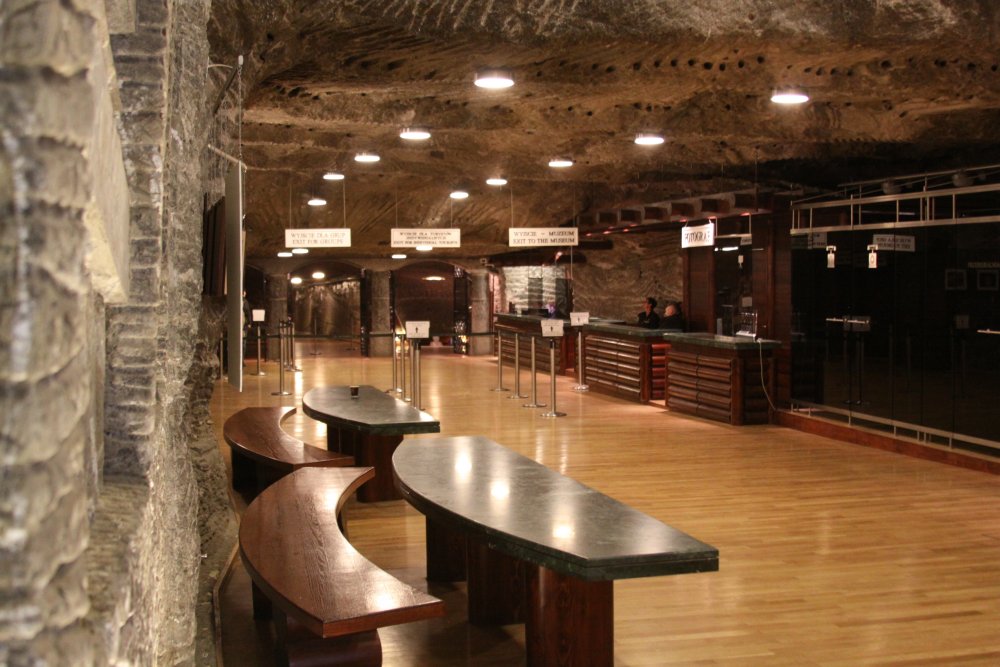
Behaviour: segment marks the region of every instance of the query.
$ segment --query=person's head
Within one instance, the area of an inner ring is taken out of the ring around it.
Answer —
[[[652,311],[656,307],[657,303],[656,299],[651,296],[648,296],[645,301],[645,309],[647,313]]]
[[[664,313],[667,316],[680,315],[680,306],[675,302],[670,302],[666,307]]]

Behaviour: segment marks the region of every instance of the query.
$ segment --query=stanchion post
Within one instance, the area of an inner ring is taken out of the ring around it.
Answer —
[[[412,389],[407,383],[407,358],[410,347],[410,342],[408,338],[404,338],[402,343],[401,356],[402,382],[402,396],[403,400],[408,402],[411,401]]]
[[[572,388],[576,391],[581,392],[585,392],[589,391],[589,385],[586,384],[584,374],[584,359],[583,336],[582,328],[579,328],[577,338],[577,384]]]
[[[546,404],[539,403],[537,399],[537,385],[536,362],[536,344],[537,336],[531,335],[531,386],[530,401],[522,407],[533,408],[546,407]]]
[[[520,336],[518,332],[514,332],[514,389],[512,394],[506,398],[511,399],[521,399],[528,397],[520,394],[520,363],[519,340]]]
[[[261,363],[262,347],[261,338],[262,330],[261,323],[257,322],[256,360],[256,373],[253,375],[263,376],[267,374],[261,370]]]
[[[412,406],[419,410],[421,409],[420,382],[420,340],[415,338],[411,347],[411,362],[412,366],[411,373],[412,388],[411,393],[411,402]]]
[[[279,325],[279,391],[271,393],[274,396],[279,396],[290,395],[291,392],[285,390],[285,367],[286,363],[285,334],[285,325],[282,321]]]
[[[391,387],[385,393],[396,393],[398,390],[398,383],[396,359],[397,353],[397,336],[395,331],[393,331],[391,339],[392,357],[392,376]]]
[[[497,366],[497,386],[491,390],[495,392],[510,391],[503,386],[503,349],[502,351],[503,339],[502,334],[499,330],[496,332]]]
[[[303,369],[296,367],[295,351],[294,349],[295,331],[294,321],[289,318],[287,322],[288,338],[288,347],[287,358],[288,370],[292,372],[299,372]]]
[[[542,414],[541,417],[554,418],[566,416],[566,413],[560,412],[556,410],[556,376],[555,353],[555,338],[549,340],[550,346],[550,402],[551,406],[550,411]]]

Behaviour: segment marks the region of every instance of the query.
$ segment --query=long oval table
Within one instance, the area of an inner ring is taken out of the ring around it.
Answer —
[[[402,441],[405,434],[440,432],[440,423],[431,415],[374,387],[366,385],[360,386],[357,398],[351,398],[349,386],[326,386],[313,388],[303,395],[303,410],[309,417],[328,424],[327,449],[354,456],[356,466],[373,466],[377,477],[358,490],[358,500],[368,502],[397,499],[401,498],[393,484],[391,459],[396,448]]]
[[[393,456],[393,473],[402,496],[426,517],[428,580],[468,580],[469,620],[475,623],[525,622],[528,665],[613,665],[613,580],[718,570],[719,550],[482,436],[428,438],[401,445]]]

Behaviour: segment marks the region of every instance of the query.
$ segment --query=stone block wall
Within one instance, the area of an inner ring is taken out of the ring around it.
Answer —
[[[216,362],[211,352],[218,328],[218,306],[201,302],[200,237],[208,99],[207,1],[135,0],[133,21],[120,22],[122,34],[109,35],[102,0],[17,0],[0,6],[0,412],[0,665],[213,664],[209,592],[233,544],[234,525],[225,493],[225,472],[210,428],[207,406]]]

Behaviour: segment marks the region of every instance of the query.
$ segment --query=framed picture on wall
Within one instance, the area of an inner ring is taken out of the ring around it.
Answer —
[[[977,289],[987,291],[996,291],[1000,290],[1000,271],[989,269],[980,269],[976,271],[977,281]]]
[[[946,269],[945,274],[945,290],[967,290],[967,282],[966,271],[963,269]]]

